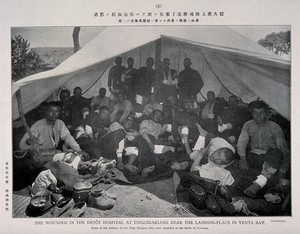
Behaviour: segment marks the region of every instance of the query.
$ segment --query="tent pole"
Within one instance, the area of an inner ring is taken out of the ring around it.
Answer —
[[[158,71],[161,67],[161,38],[160,38],[155,41],[155,70]],[[156,96],[157,94],[158,88],[157,77],[155,77],[154,90]]]
[[[139,55],[140,59],[139,62],[140,62],[140,66],[139,67],[143,66],[142,65],[142,63],[141,58],[142,60],[141,56],[142,58],[141,53],[141,46],[139,50]]]
[[[23,110],[22,104],[22,100],[20,91],[19,89],[16,93],[16,96],[18,105],[18,109],[20,116],[22,122],[25,128],[27,133],[28,133],[30,137],[33,137],[33,135],[26,121]]]
[[[179,74],[180,66],[181,54],[182,44],[183,43],[179,42],[179,48],[178,61],[178,68],[177,72],[178,70],[178,76]]]
[[[20,116],[22,122],[26,130],[26,131],[30,137],[31,138],[35,137],[34,136],[31,131],[29,127],[25,118],[24,111],[23,113],[22,101],[20,89],[16,92],[16,96],[18,105],[18,109]],[[35,144],[33,145],[35,149],[38,153],[40,156],[40,154],[37,144]]]
[[[161,48],[162,50],[161,42],[161,38],[159,39],[157,39],[155,45],[155,69],[157,70],[159,67],[161,60]]]

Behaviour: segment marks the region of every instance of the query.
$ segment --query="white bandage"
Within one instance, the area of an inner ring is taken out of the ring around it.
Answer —
[[[227,129],[228,128],[226,124],[224,124],[220,126],[218,124],[218,132],[222,132],[221,133]]]
[[[139,152],[137,147],[126,147],[125,150],[125,155],[127,156],[132,155],[136,155],[137,157]]]
[[[169,151],[173,152],[173,153],[175,152],[175,148],[171,146],[159,145],[154,145],[154,149],[153,153],[156,154],[163,154]]]
[[[78,165],[81,160],[81,158],[82,157],[78,156],[72,161],[73,162],[69,164],[73,167],[73,168],[77,170],[78,169]]]
[[[188,127],[184,126],[181,130],[181,134],[188,135],[189,134],[189,130]]]
[[[204,148],[205,144],[205,137],[199,135],[199,136],[195,145],[193,149],[193,151],[200,150],[202,148]]]
[[[128,133],[126,137],[128,141],[132,141],[135,140],[135,136],[134,135],[130,135]]]
[[[172,125],[171,124],[167,124],[167,128],[166,131],[168,132],[172,132]]]
[[[63,152],[61,153],[59,153],[55,154],[52,160],[58,162],[59,161],[63,161],[63,160],[65,157],[65,153]]]
[[[85,130],[88,135],[92,135],[93,134],[93,130],[92,130],[91,126],[87,125],[85,126]]]
[[[153,153],[158,154],[162,154],[163,152],[163,148],[166,146],[162,145],[154,145],[154,149]]]
[[[142,113],[136,112],[135,115],[136,118],[138,118],[142,117]]]
[[[190,159],[193,161],[198,157],[200,156],[200,151],[196,150],[194,151],[190,154]]]
[[[263,175],[259,174],[261,175],[257,176],[257,179],[253,182],[257,184],[262,188],[266,185],[268,179]]]
[[[208,118],[211,119],[215,118],[214,117],[214,114],[208,114]]]
[[[136,103],[141,104],[142,106],[143,102],[143,96],[137,94],[136,97]]]
[[[125,139],[123,139],[119,142],[119,146],[117,150],[116,151],[117,156],[118,158],[122,157],[122,155],[125,145]]]

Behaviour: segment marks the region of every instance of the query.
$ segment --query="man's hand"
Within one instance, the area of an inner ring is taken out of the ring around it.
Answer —
[[[122,157],[118,157],[117,160],[117,167],[119,170],[123,170],[124,168],[123,161]]]
[[[239,169],[242,171],[248,171],[249,167],[249,165],[246,159],[240,159],[239,164]]]
[[[31,137],[25,142],[30,145],[38,144],[38,142],[37,137]]]
[[[217,124],[220,126],[224,125],[223,124],[222,119],[219,115],[217,118]]]
[[[89,154],[87,152],[83,151],[79,151],[79,152],[76,153],[80,155],[81,155],[81,159],[83,162],[89,160],[90,160]]]

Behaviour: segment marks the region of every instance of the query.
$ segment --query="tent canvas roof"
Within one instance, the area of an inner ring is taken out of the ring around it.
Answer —
[[[233,78],[245,86],[259,97],[266,101],[272,107],[285,117],[289,119],[290,111],[289,107],[290,91],[290,62],[277,56],[246,37],[225,26],[166,26],[164,27],[108,27],[89,43],[75,54],[52,70],[32,75],[18,81],[13,84],[13,95],[16,90],[21,89],[23,108],[25,113],[36,107],[53,93],[63,86],[72,87],[70,83],[85,78],[84,82],[91,83],[96,79],[86,80],[87,77],[93,77],[92,73],[99,74],[111,65],[111,61],[113,57],[141,48],[149,47],[153,51],[152,43],[161,38],[174,42],[177,46],[176,42],[181,42],[190,47],[201,48],[201,52],[206,61],[216,68],[225,70]],[[271,91],[282,90],[281,96],[276,99],[268,92],[264,92],[267,87],[272,87]],[[13,121],[19,117],[17,109],[16,101],[14,95],[13,100]],[[173,48],[166,46],[170,50],[178,50],[178,46]],[[217,76],[223,77],[225,73],[223,72]],[[229,76],[222,81],[230,81]],[[251,73],[251,79],[246,75]],[[272,71],[274,70],[279,74],[277,75]],[[166,52],[161,54],[171,55]],[[148,52],[149,56],[154,52]],[[263,81],[261,77],[267,77]],[[216,59],[212,56],[216,54]],[[241,78],[239,81],[235,78]],[[215,60],[219,61],[218,65]],[[179,59],[183,60],[183,56]],[[206,75],[202,72],[202,76]]]

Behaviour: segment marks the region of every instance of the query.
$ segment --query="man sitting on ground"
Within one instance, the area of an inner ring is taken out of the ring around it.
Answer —
[[[180,136],[178,132],[178,127],[185,126],[187,126],[189,130],[189,139],[191,143],[195,143],[199,135],[199,133],[197,125],[199,123],[199,119],[197,115],[194,110],[194,103],[193,99],[185,99],[184,108],[180,108],[182,109],[178,111],[174,111],[172,126],[172,132],[174,137],[176,141],[180,141]]]
[[[226,107],[222,110],[217,118],[218,128],[218,130],[215,135],[223,138],[227,138],[232,143],[236,144],[237,140],[239,136],[244,123],[247,121],[248,115],[247,111],[243,109],[238,106],[238,98],[235,96],[231,96],[229,99],[228,103],[228,107]]]
[[[105,106],[109,107],[109,98],[105,96],[106,94],[106,89],[102,87],[102,88],[99,89],[99,95],[93,98],[91,102],[91,106],[93,107],[95,107],[93,106],[97,104],[100,107]]]
[[[124,120],[128,118],[130,114],[134,114],[133,106],[131,102],[129,100],[125,99],[124,94],[123,92],[119,92],[117,95],[117,103],[114,105],[112,113],[110,115],[110,121],[111,123],[116,122],[118,122],[122,124],[124,121]]]
[[[278,149],[283,154],[283,161],[280,166],[278,172],[278,178],[283,178],[286,174],[289,168],[289,150],[281,127],[268,119],[268,107],[263,101],[256,101],[251,104],[251,114],[253,119],[245,123],[238,140],[237,150],[240,157],[239,166],[240,170],[246,173],[249,169],[261,171],[262,170],[261,174],[258,176],[256,181],[244,190],[244,193],[251,197],[255,197],[258,192],[263,188],[266,183],[277,171],[277,168],[267,175],[263,172],[266,160],[270,155],[266,155],[269,149]],[[278,154],[277,152],[274,157]]]
[[[169,126],[169,125],[165,124],[162,126],[160,122],[162,121],[162,114],[160,110],[154,110],[150,115],[150,119],[147,119],[141,122],[139,131],[141,136],[141,141],[140,139],[138,147],[139,151],[139,158],[141,167],[144,168],[152,164],[151,154],[162,154],[168,151],[170,151],[174,152],[174,147],[170,146],[166,146],[159,137],[159,136],[163,134],[168,130]]]
[[[64,122],[68,129],[70,129],[72,126],[72,109],[70,99],[70,91],[66,89],[62,90],[61,91],[59,97],[60,97],[60,101],[58,103],[61,107],[61,112],[59,118]]]
[[[215,94],[213,91],[208,91],[207,94],[207,101],[200,103],[199,108],[199,114],[201,122],[201,126],[206,130],[211,133],[216,133],[217,131],[217,120],[216,122],[217,117],[221,111],[222,110],[222,106],[216,101]]]
[[[70,97],[71,106],[72,110],[72,127],[75,128],[79,125],[81,124],[82,118],[81,112],[84,107],[88,107],[90,110],[90,100],[82,96],[82,89],[79,87],[75,87],[73,93],[74,91],[74,95]]]
[[[91,158],[95,158],[97,159],[101,157],[103,155],[98,147],[97,142],[95,138],[95,135],[92,128],[87,121],[90,114],[98,114],[94,112],[95,113],[89,113],[89,109],[86,107],[82,109],[82,114],[87,116],[83,116],[83,119],[81,124],[76,128],[74,133],[74,137],[82,149],[88,153]]]
[[[66,126],[62,120],[58,119],[60,112],[60,106],[55,102],[49,102],[46,107],[45,118],[38,121],[32,125],[30,129],[34,137],[30,137],[28,133],[25,134],[19,144],[20,149],[26,150],[27,149],[36,149],[40,151],[40,152],[54,150],[53,153],[58,146],[60,138],[61,139],[76,152],[80,152],[81,148],[72,136]],[[52,160],[53,154],[48,158],[44,158],[45,162]]]
[[[161,112],[163,111],[163,107],[162,104],[161,104],[156,101],[156,97],[154,93],[151,93],[151,94],[149,98],[148,104],[145,105],[145,107],[143,111],[143,115],[145,115],[149,116],[152,112],[154,110],[160,110]]]

